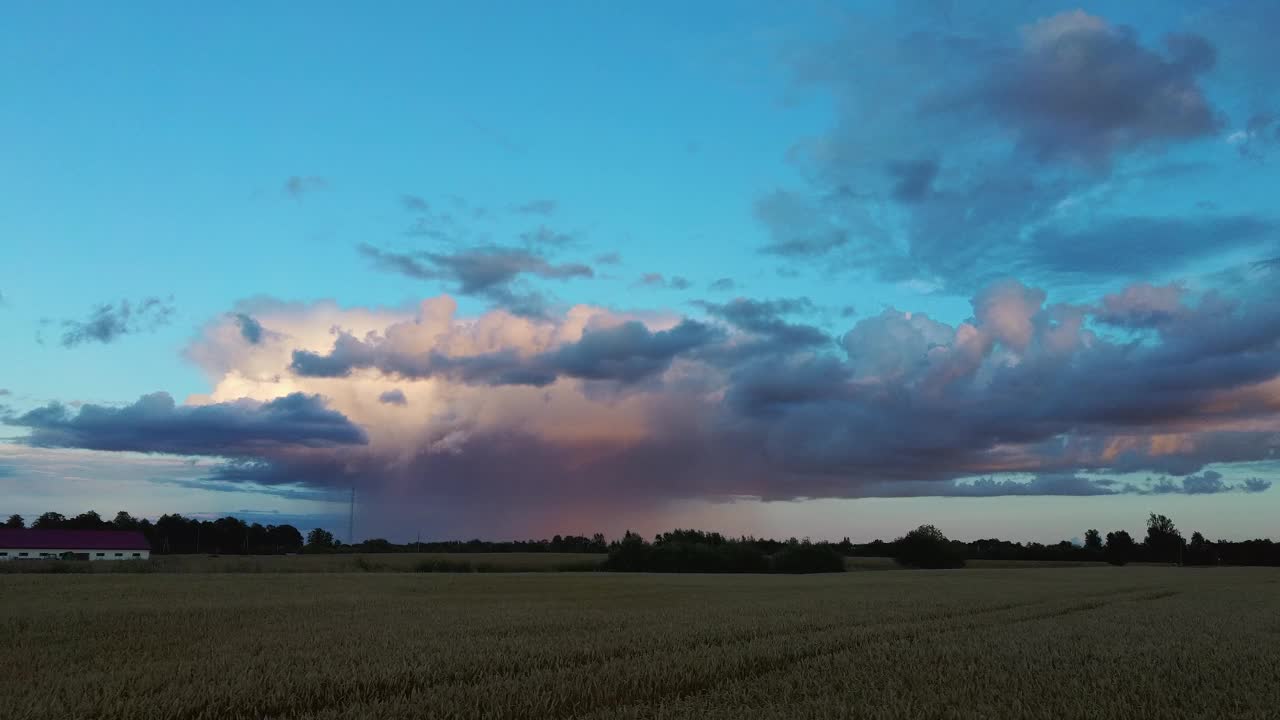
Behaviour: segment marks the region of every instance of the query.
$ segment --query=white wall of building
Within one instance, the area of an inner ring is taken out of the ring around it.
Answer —
[[[125,560],[148,559],[150,555],[150,550],[111,550],[53,549],[9,548],[0,547],[0,561],[12,560],[49,559],[58,559],[63,553],[88,554],[89,560]]]

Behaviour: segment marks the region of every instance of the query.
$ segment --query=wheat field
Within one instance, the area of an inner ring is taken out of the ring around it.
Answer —
[[[1280,697],[1280,572],[1271,569],[1089,568],[873,572],[812,576],[619,575],[600,573],[476,574],[350,573],[300,574],[2,575],[0,583],[0,716],[7,719],[300,718],[698,718],[1276,718]]]

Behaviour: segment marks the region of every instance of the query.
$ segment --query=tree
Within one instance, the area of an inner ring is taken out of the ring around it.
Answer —
[[[1097,529],[1088,529],[1085,534],[1085,541],[1084,546],[1086,550],[1095,553],[1101,553],[1103,546],[1101,535]]]
[[[306,550],[311,551],[324,551],[331,550],[335,544],[334,537],[332,533],[322,528],[315,528],[307,534]]]
[[[1207,541],[1201,533],[1197,531],[1192,534],[1191,540],[1186,549],[1183,562],[1187,565],[1212,565],[1218,562],[1217,552],[1213,544]]]
[[[85,530],[98,530],[107,525],[96,511],[91,510],[64,521],[66,529]]]
[[[25,528],[25,520],[20,514],[12,514],[7,520],[4,525],[5,528],[16,529],[20,529]]]
[[[138,527],[138,521],[127,512],[122,510],[118,512],[111,524],[117,529],[122,530],[136,530]]]
[[[932,525],[922,525],[894,541],[894,559],[898,564],[918,568],[939,569],[964,567],[965,563],[963,555],[952,547],[951,543],[942,532]]]
[[[1133,555],[1135,544],[1130,534],[1122,530],[1107,533],[1104,553],[1106,559],[1110,564],[1119,566],[1127,563]]]
[[[304,543],[304,539],[302,535],[294,526],[287,524],[267,527],[267,536],[273,552],[293,553],[302,550]]]
[[[32,528],[39,529],[63,529],[67,522],[66,518],[59,513],[53,512],[46,512],[38,517],[32,525]]]
[[[1147,534],[1144,543],[1149,559],[1158,562],[1180,562],[1184,541],[1182,535],[1176,528],[1172,520],[1166,516],[1153,513],[1149,517],[1147,527]]]

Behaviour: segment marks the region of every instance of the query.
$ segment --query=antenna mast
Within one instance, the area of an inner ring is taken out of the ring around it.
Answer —
[[[354,514],[355,492],[355,488],[354,485],[351,489],[349,512],[348,533],[348,544],[354,546]]]

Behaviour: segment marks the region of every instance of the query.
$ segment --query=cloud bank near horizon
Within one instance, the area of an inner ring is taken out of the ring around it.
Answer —
[[[955,325],[891,307],[823,343],[794,341],[819,331],[780,319],[805,307],[799,300],[708,302],[704,319],[576,306],[553,318],[522,317],[500,310],[462,317],[448,295],[425,300],[413,311],[256,301],[213,319],[186,352],[210,377],[214,391],[180,406],[161,392],[123,407],[49,405],[6,420],[30,431],[29,445],[221,457],[208,476],[211,482],[330,489],[354,486],[375,495],[411,497],[464,510],[485,507],[656,507],[678,501],[930,496],[1193,494],[1265,491],[1271,480],[1227,481],[1209,465],[1277,460],[1280,440],[1280,312],[1271,271],[1262,269],[1255,285],[1236,291],[1136,284],[1088,305],[1052,303],[1047,292],[1009,279],[991,284],[972,296],[972,317]],[[246,316],[252,316],[262,332],[244,333]]]

